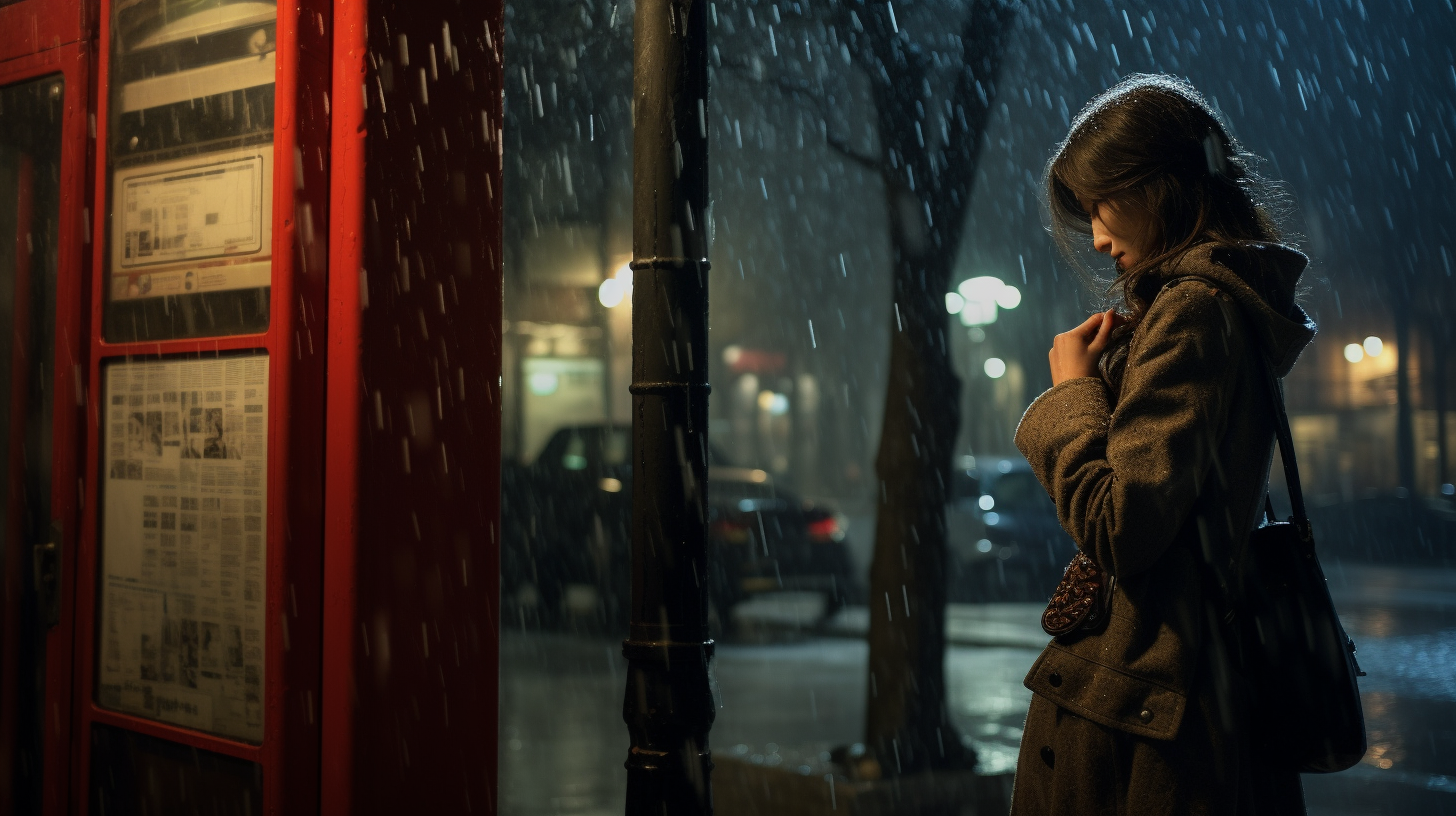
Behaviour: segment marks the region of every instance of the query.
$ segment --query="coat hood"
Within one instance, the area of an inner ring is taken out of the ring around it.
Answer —
[[[1316,335],[1317,325],[1294,300],[1295,287],[1309,260],[1304,254],[1290,247],[1278,244],[1248,242],[1237,244],[1203,244],[1188,251],[1170,270],[1157,275],[1165,280],[1191,275],[1209,279],[1216,283],[1240,305],[1264,355],[1279,378],[1288,374],[1301,352]]]

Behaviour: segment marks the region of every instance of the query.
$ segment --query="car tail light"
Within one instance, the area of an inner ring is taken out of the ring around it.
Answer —
[[[737,544],[747,543],[750,539],[750,531],[747,524],[725,519],[715,522],[711,528],[714,536],[726,542]]]
[[[828,516],[812,520],[807,525],[808,538],[813,542],[818,543],[827,543],[841,541],[844,537],[844,531],[838,520],[833,516]]]

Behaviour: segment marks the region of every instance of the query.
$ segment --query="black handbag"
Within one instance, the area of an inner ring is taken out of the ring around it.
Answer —
[[[1266,495],[1265,522],[1248,535],[1244,576],[1232,619],[1252,700],[1251,722],[1257,742],[1272,749],[1268,755],[1283,758],[1301,773],[1328,773],[1344,770],[1358,763],[1366,752],[1366,735],[1357,678],[1363,675],[1355,658],[1355,645],[1339,621],[1315,548],[1313,534],[1303,497],[1281,382],[1265,360],[1264,367],[1276,417],[1276,434],[1294,515],[1286,522],[1275,521],[1272,503]]]

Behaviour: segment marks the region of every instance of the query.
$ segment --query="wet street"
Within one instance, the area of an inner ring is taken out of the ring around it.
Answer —
[[[1327,571],[1337,604],[1358,646],[1370,749],[1363,763],[1340,775],[1304,777],[1311,813],[1324,816],[1456,814],[1456,571],[1328,566]],[[626,731],[620,716],[625,670],[619,639],[600,635],[540,632],[506,627],[502,644],[500,811],[508,816],[620,814],[625,790]],[[812,634],[803,624],[814,619],[818,598],[788,594],[746,603],[737,613],[746,630],[740,642],[719,645],[715,667],[719,707],[711,738],[715,753],[775,764],[856,741],[862,728],[867,647],[855,634],[864,630],[864,611],[851,608]],[[1027,604],[953,605],[947,668],[953,717],[976,747],[986,772],[1012,769],[1029,695],[1020,682],[1045,640],[1037,625],[1040,607]]]

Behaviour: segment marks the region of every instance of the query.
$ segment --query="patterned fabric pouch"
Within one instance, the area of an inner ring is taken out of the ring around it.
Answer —
[[[1066,641],[1103,631],[1110,616],[1112,595],[1116,577],[1108,573],[1082,552],[1078,552],[1067,567],[1041,618],[1043,631],[1059,640]]]

